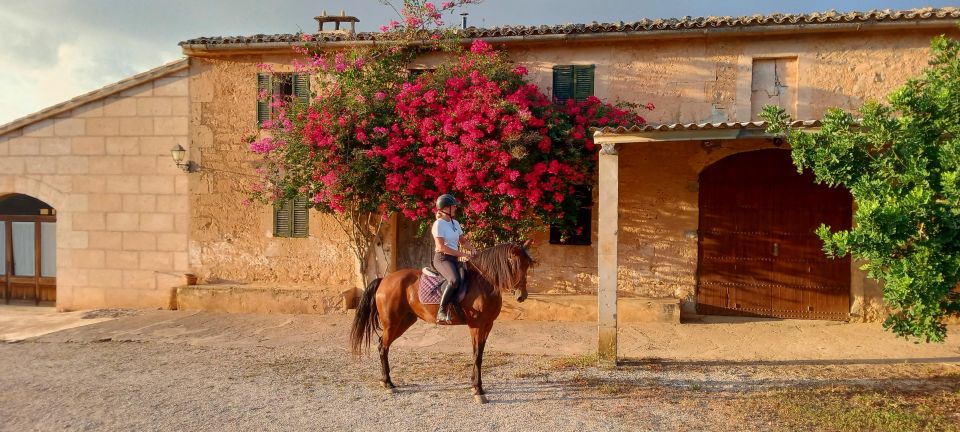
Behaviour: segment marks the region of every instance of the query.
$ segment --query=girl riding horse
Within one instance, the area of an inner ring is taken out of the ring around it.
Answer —
[[[443,276],[446,281],[442,291],[440,303],[436,318],[436,322],[440,324],[451,324],[449,309],[450,301],[457,296],[461,283],[464,278],[464,269],[458,258],[463,257],[468,258],[476,254],[476,250],[470,241],[463,234],[462,226],[453,217],[459,205],[458,201],[450,194],[442,194],[436,201],[436,219],[432,226],[431,232],[435,243],[435,252],[432,263],[434,268]],[[462,243],[468,252],[461,251],[459,247]]]
[[[449,321],[453,324],[466,324],[469,328],[473,342],[474,365],[473,372],[473,392],[478,402],[486,402],[482,385],[481,371],[484,348],[495,319],[499,316],[502,305],[502,291],[513,290],[519,303],[527,298],[526,283],[527,269],[535,263],[527,251],[529,241],[521,245],[510,243],[499,245],[480,251],[463,265],[469,266],[472,276],[466,282],[464,298],[459,303],[464,312],[463,318],[454,317]],[[420,301],[418,293],[421,270],[403,269],[388,274],[383,278],[372,281],[366,288],[357,307],[350,335],[352,352],[359,356],[364,348],[369,348],[373,333],[378,333],[379,350],[382,376],[381,384],[392,392],[395,387],[390,376],[389,353],[390,345],[419,319],[433,323],[440,310],[439,305],[425,304]]]

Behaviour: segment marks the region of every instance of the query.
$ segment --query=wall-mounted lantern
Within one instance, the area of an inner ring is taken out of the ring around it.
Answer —
[[[177,144],[171,149],[171,154],[174,161],[177,166],[185,172],[191,172],[191,161],[184,161],[186,155],[186,151],[181,145]]]

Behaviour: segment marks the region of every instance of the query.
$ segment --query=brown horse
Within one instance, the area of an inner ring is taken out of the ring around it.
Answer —
[[[454,313],[452,325],[465,324],[469,327],[473,342],[474,363],[473,374],[473,393],[479,402],[486,403],[481,377],[481,369],[484,346],[494,322],[501,310],[502,304],[501,291],[513,289],[519,303],[527,298],[526,283],[527,270],[534,262],[527,250],[529,241],[522,245],[512,244],[502,244],[481,251],[467,263],[468,277],[460,288],[468,290],[460,304],[466,318],[465,322]],[[365,346],[368,351],[373,333],[382,329],[382,334],[379,338],[379,350],[382,373],[381,384],[391,392],[396,387],[391,380],[388,356],[391,344],[396,340],[419,319],[434,324],[439,305],[420,303],[418,292],[421,270],[403,269],[388,274],[383,278],[372,281],[367,287],[360,300],[351,331],[351,345],[354,355],[360,355]]]

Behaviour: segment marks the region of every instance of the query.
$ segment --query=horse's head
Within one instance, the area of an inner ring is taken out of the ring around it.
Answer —
[[[515,262],[515,272],[517,276],[517,281],[514,285],[514,294],[518,302],[522,302],[528,297],[527,286],[527,270],[536,262],[529,253],[528,248],[532,242],[529,239],[521,245],[512,245],[510,261]]]
[[[484,250],[470,260],[488,282],[501,292],[508,289],[513,291],[518,302],[524,301],[528,296],[526,284],[528,270],[535,262],[526,248],[532,243],[528,240],[523,245],[512,243],[498,245]]]

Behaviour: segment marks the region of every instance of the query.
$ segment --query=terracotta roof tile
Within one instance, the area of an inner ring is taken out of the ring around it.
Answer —
[[[805,14],[778,14],[731,17],[688,17],[664,19],[644,19],[632,22],[578,24],[527,26],[507,26],[487,28],[470,27],[465,30],[464,38],[487,38],[513,36],[572,35],[578,34],[647,32],[764,26],[834,24],[838,23],[947,20],[960,19],[960,8],[954,7],[922,8],[896,11],[892,10],[879,10],[844,12],[830,11]],[[270,35],[258,34],[250,36],[212,37],[200,37],[181,42],[180,45],[219,45],[265,43],[301,43],[301,34],[278,34]],[[328,34],[314,36],[316,41],[325,42],[376,40],[378,33],[362,32],[351,36]]]
[[[635,125],[630,127],[615,127],[594,128],[593,130],[602,134],[624,134],[639,133],[692,131],[722,129],[754,129],[765,130],[769,123],[765,121],[753,121],[751,122],[728,122],[706,123],[687,123]],[[796,128],[813,128],[822,126],[820,120],[797,120],[790,123],[790,126]]]

